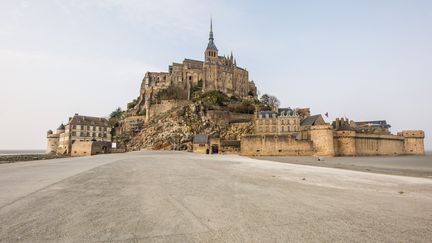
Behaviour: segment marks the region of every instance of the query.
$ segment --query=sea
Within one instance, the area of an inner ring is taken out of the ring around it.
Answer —
[[[5,155],[20,155],[37,154],[44,154],[45,152],[45,150],[0,150],[0,156]]]

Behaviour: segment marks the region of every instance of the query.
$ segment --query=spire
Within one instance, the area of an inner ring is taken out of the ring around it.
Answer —
[[[215,45],[214,42],[213,30],[212,25],[212,17],[210,21],[210,26],[209,41],[207,48],[208,49],[212,49],[218,51],[218,50]]]
[[[211,17],[210,24],[210,30],[209,37],[209,41],[214,41],[213,33],[212,26],[212,19]]]

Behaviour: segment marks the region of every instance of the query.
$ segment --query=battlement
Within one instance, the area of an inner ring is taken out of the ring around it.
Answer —
[[[338,137],[354,137],[356,136],[356,132],[354,131],[335,131],[335,136]]]
[[[332,126],[330,125],[313,125],[315,126],[311,126],[310,129],[311,130],[332,130]]]
[[[420,130],[405,130],[398,133],[399,136],[403,136],[405,138],[424,138],[425,136],[425,135],[424,131]]]

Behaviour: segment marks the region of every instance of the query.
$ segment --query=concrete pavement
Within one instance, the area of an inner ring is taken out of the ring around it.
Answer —
[[[432,179],[366,173],[354,171],[263,161],[237,156],[213,156],[179,152],[135,152],[133,153],[0,165],[0,242],[7,242],[113,242],[285,242],[289,241],[316,242],[428,242],[432,237]]]

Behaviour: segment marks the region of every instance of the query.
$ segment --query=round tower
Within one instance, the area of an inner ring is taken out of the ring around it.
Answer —
[[[332,126],[328,125],[317,125],[315,126],[311,126],[311,140],[313,144],[315,151],[315,155],[320,156],[334,156],[335,152],[333,140],[333,131]]]
[[[49,154],[51,153],[54,154],[57,152],[57,148],[59,143],[59,136],[58,134],[54,134],[52,130],[48,130],[47,133],[47,148],[46,153]]]
[[[354,156],[356,155],[356,151],[355,140],[356,132],[354,131],[343,130],[341,131],[336,131],[335,142],[335,147],[336,155],[341,156]]]

